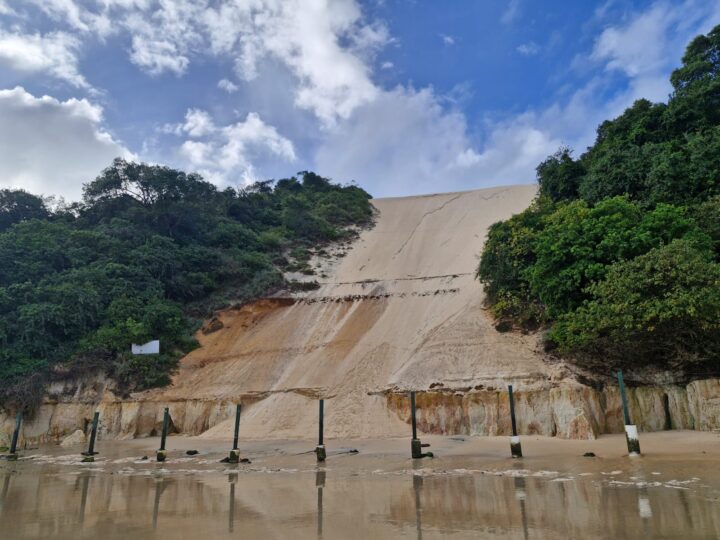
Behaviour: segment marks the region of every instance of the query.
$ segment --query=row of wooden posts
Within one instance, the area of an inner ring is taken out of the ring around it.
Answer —
[[[627,398],[622,372],[618,371],[617,375],[622,403],[626,437],[629,455],[636,456],[640,454],[640,448],[636,426],[631,423]],[[429,447],[429,444],[421,442],[417,434],[416,403],[416,392],[411,390],[410,395],[412,435],[411,444],[411,455],[414,460],[433,456],[433,452],[423,452],[423,448]],[[511,457],[516,458],[522,458],[522,450],[517,428],[512,384],[508,388],[512,434],[510,439]],[[315,450],[317,461],[322,462],[326,460],[327,455],[324,443],[324,399],[319,399],[319,428],[318,443]],[[240,454],[238,446],[241,411],[241,405],[237,403],[234,428],[233,446],[228,456],[224,461],[230,463],[240,463]],[[87,452],[82,452],[83,462],[93,462],[96,454],[95,447],[100,413],[96,411],[93,416],[91,432]],[[160,443],[160,447],[156,453],[156,461],[164,462],[167,456],[166,443],[170,420],[169,408],[165,407],[164,411]],[[18,456],[17,446],[22,420],[22,412],[17,412],[16,422],[7,459],[16,460]]]

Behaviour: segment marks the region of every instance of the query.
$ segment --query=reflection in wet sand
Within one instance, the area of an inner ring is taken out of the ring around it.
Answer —
[[[413,474],[413,486],[415,501],[416,524],[417,538],[418,540],[422,540],[422,519],[421,496],[421,492],[422,488],[423,480],[422,476]]]
[[[81,485],[81,499],[78,522],[81,524],[84,523],[85,515],[85,511],[87,499],[88,489],[90,478],[89,474],[85,473],[80,476],[78,480]]]
[[[527,540],[529,536],[528,529],[527,515],[525,505],[526,496],[525,489],[525,477],[515,477],[514,480],[515,494],[516,498],[519,502],[522,520],[523,536],[524,540]]]
[[[235,497],[235,485],[238,479],[238,473],[230,473],[228,476],[228,480],[230,488],[229,500],[228,525],[228,532],[232,533],[234,530]]]
[[[315,481],[317,489],[317,538],[321,539],[323,535],[323,489],[325,486],[326,476],[326,472],[324,469],[324,465],[320,465],[317,471],[316,472],[316,477]]]
[[[673,468],[652,472],[658,465],[606,466],[601,462],[583,462],[584,472],[562,474],[525,463],[485,470],[460,468],[449,459],[418,462],[400,461],[397,468],[358,467],[335,460],[323,466],[234,468],[197,460],[163,464],[119,464],[114,468],[102,462],[93,467],[17,464],[0,470],[0,537],[14,539],[66,538],[139,539],[166,537],[201,538],[249,537],[254,538],[346,538],[350,539],[411,537],[422,538],[574,538],[711,538],[720,536],[719,476],[699,479],[689,475],[679,476]]]

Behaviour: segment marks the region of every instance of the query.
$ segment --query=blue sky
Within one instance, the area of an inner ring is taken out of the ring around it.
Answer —
[[[666,100],[671,89],[667,80],[690,38],[720,23],[720,0],[567,2],[519,0],[460,1],[372,0],[0,0],[0,185],[78,200],[83,183],[92,180],[116,155],[199,172],[220,186],[241,186],[256,179],[282,178],[308,168],[341,182],[355,181],[377,197],[461,190],[533,181],[535,165],[563,144],[580,153],[593,141],[596,124],[621,112],[636,99]]]

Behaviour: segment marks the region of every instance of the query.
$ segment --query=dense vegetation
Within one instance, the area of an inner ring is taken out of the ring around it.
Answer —
[[[308,249],[352,235],[350,226],[368,223],[373,215],[368,193],[353,185],[341,187],[311,172],[275,182],[259,182],[244,190],[220,189],[196,176],[167,168],[117,160],[95,180],[84,187],[83,202],[51,210],[43,199],[22,191],[0,190],[0,404],[30,408],[37,404],[46,382],[91,371],[104,372],[116,379],[121,390],[128,391],[166,384],[179,356],[194,346],[193,334],[199,318],[224,305],[245,301],[287,286],[281,270],[312,270],[307,267]],[[143,343],[151,339],[161,339],[161,355],[131,356],[130,343]]]
[[[596,143],[577,159],[564,147],[537,167],[539,195],[529,209],[491,227],[476,275],[484,284],[500,329],[545,327],[547,348],[574,359],[582,365],[606,370],[621,366],[669,368],[689,378],[720,372],[720,25],[706,35],[697,36],[688,46],[680,67],[670,77],[674,90],[666,104],[639,100],[619,117],[598,126]]]

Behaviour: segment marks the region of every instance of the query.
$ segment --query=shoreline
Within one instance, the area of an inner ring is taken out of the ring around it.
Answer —
[[[604,462],[636,466],[652,463],[674,463],[690,465],[720,463],[720,433],[679,430],[640,434],[641,456],[629,457],[624,435],[610,434],[594,440],[571,440],[537,436],[520,436],[524,457],[513,460],[510,454],[510,436],[480,437],[420,435],[421,441],[430,444],[428,450],[434,453],[434,458],[410,459],[410,438],[364,439],[326,439],[327,462],[318,464],[314,455],[315,441],[311,439],[285,440],[256,440],[239,438],[240,455],[254,463],[275,467],[326,467],[330,469],[371,469],[380,465],[384,468],[408,467],[428,469],[441,469],[449,465],[468,466],[509,465],[516,467],[549,467],[555,470],[571,469]],[[204,439],[196,436],[172,435],[167,438],[168,461],[161,464],[155,462],[155,453],[159,445],[159,437],[128,440],[98,440],[96,462],[89,467],[119,463],[138,463],[168,466],[196,462],[204,467],[212,467],[228,454],[232,444],[231,440]],[[45,444],[26,450],[20,449],[20,458],[17,463],[22,466],[35,462],[79,465],[85,445],[64,447],[54,444]],[[186,456],[186,450],[198,450],[197,456]],[[583,457],[586,452],[593,452],[595,457]],[[145,461],[139,462],[140,456],[148,456]],[[0,461],[4,468],[11,462]]]

